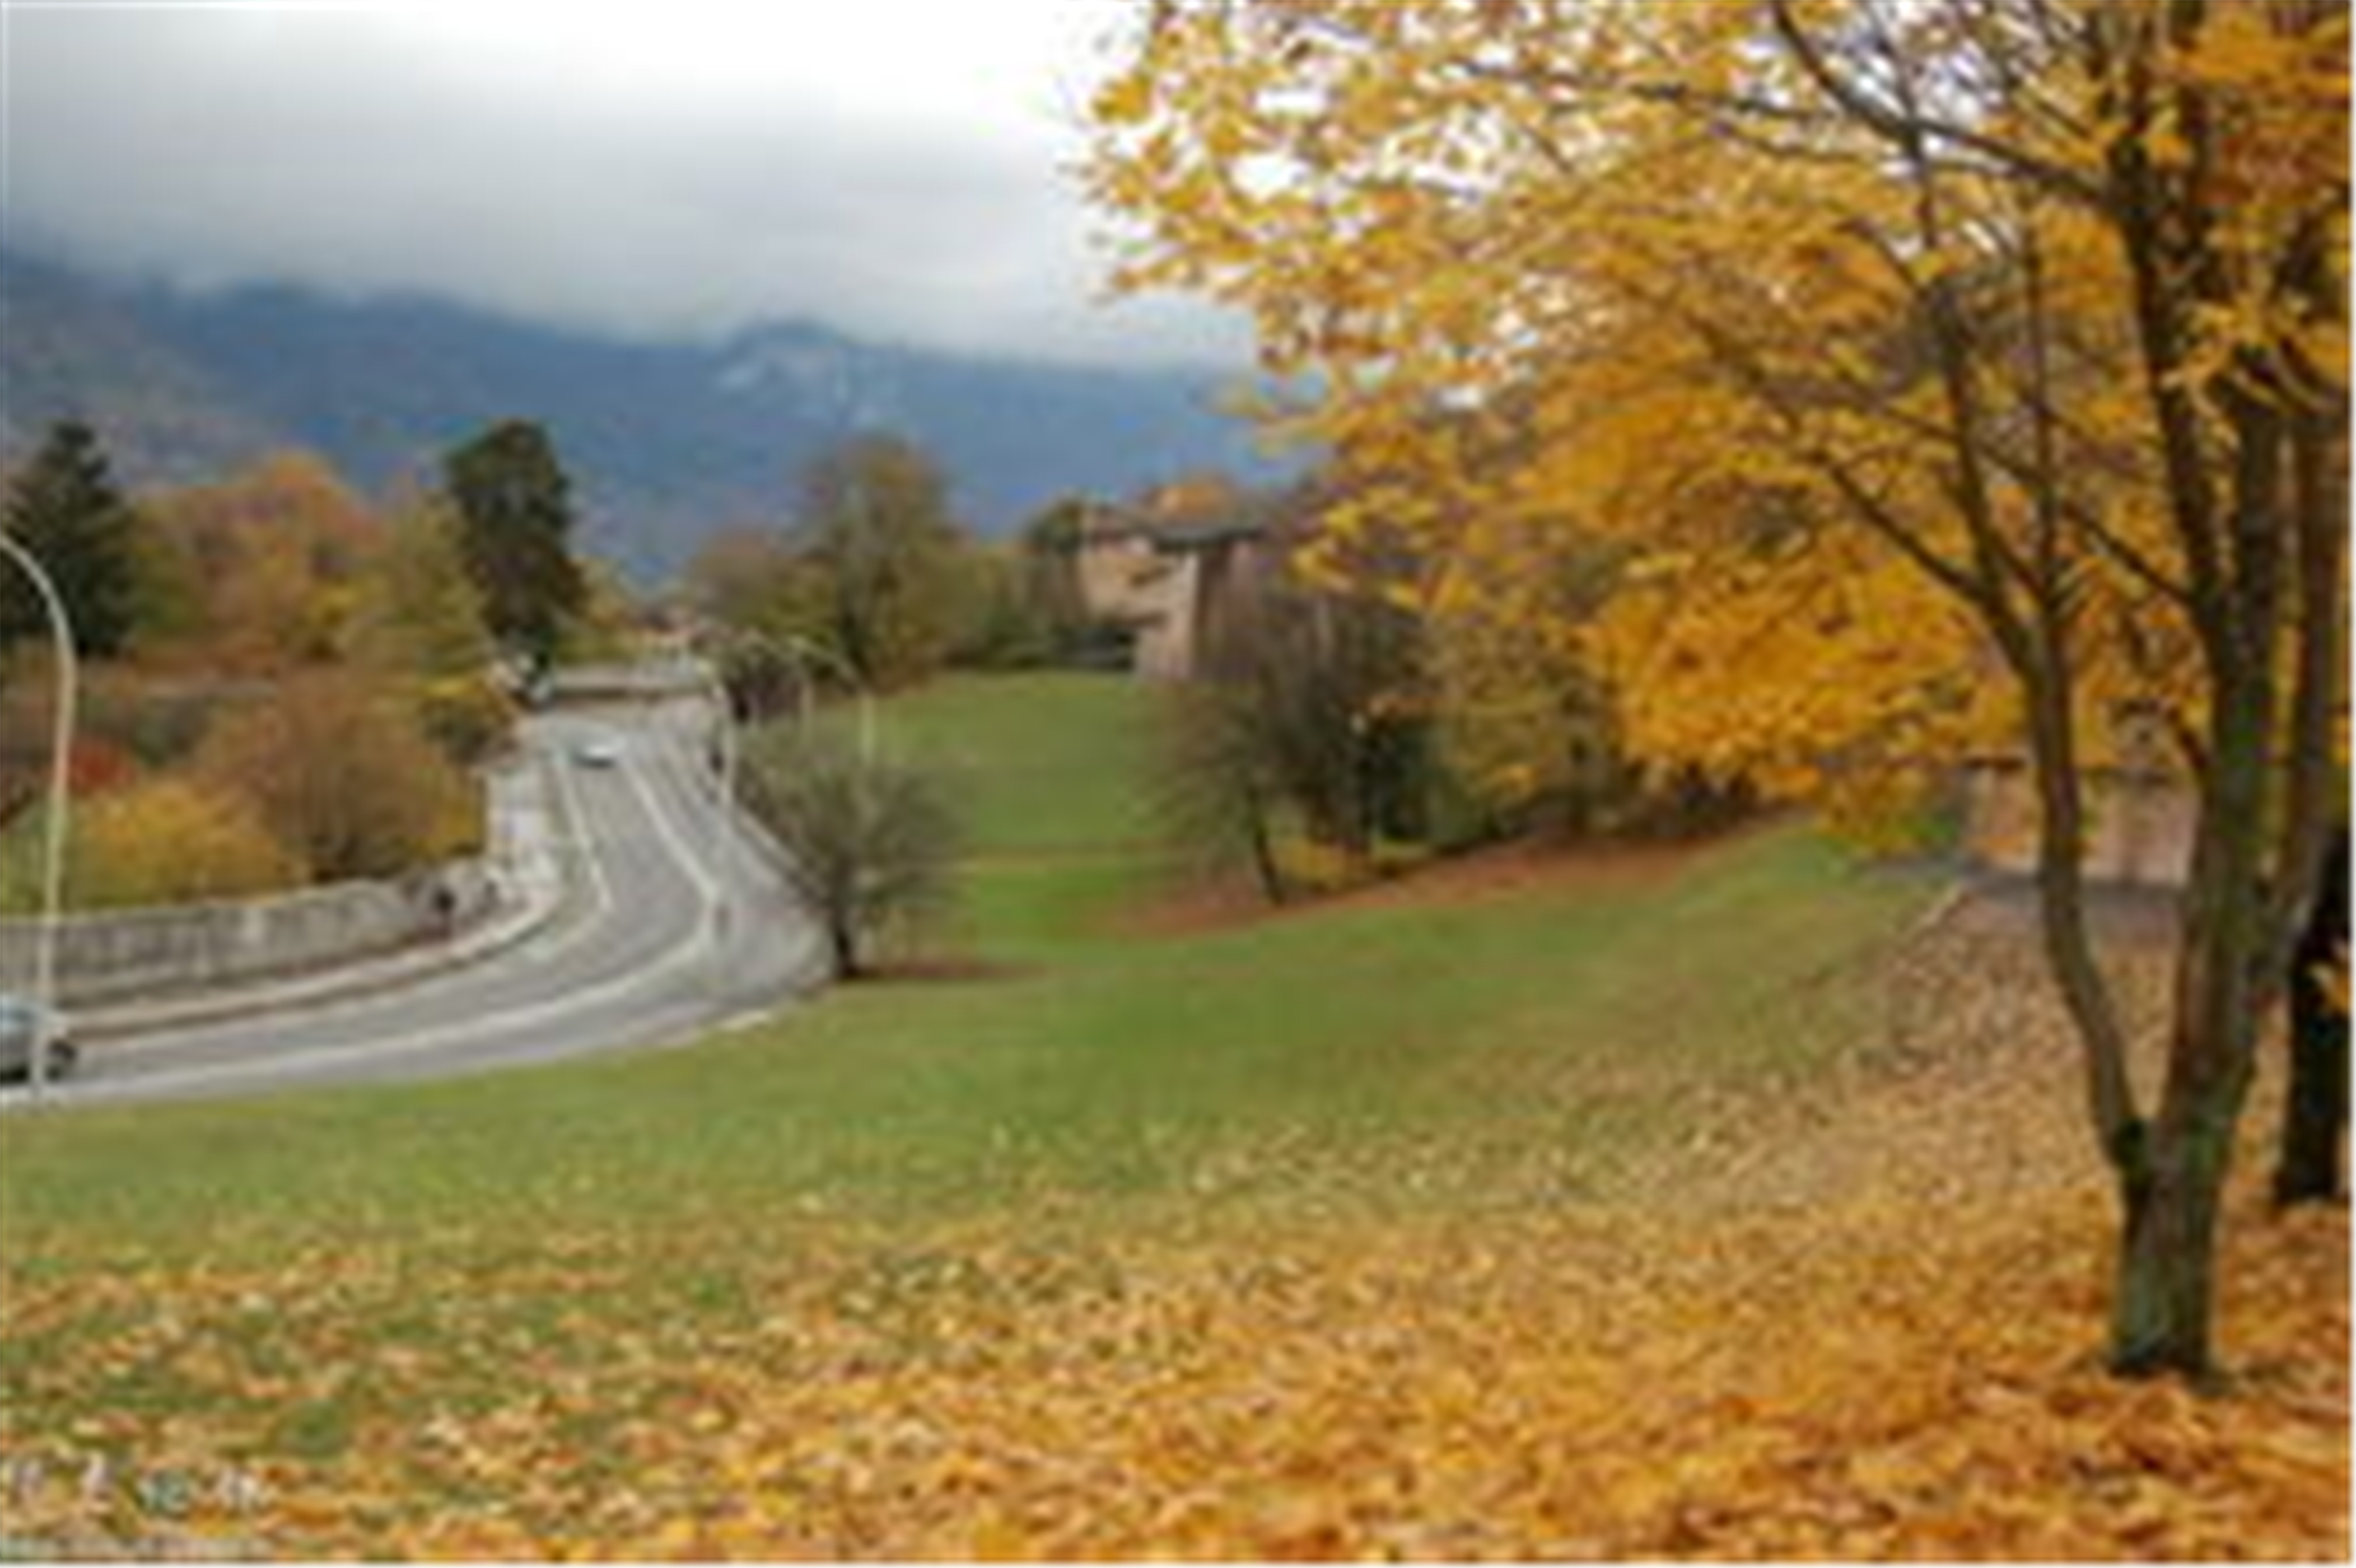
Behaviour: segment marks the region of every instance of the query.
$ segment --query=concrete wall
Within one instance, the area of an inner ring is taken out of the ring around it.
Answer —
[[[491,915],[498,902],[496,884],[485,863],[469,859],[394,881],[350,883],[273,897],[145,909],[96,912],[69,918],[59,929],[56,968],[60,998],[68,1007],[140,998],[322,969],[465,930]],[[0,989],[27,990],[36,977],[38,923],[28,919],[0,920]]]
[[[2095,883],[2164,888],[2181,887],[2187,880],[2193,842],[2195,803],[2189,790],[2173,780],[2106,771],[2090,779],[2086,794],[2089,821],[2084,865],[2088,877]],[[1966,775],[1965,856],[1983,867],[2019,876],[2035,874],[2040,812],[2031,778],[2024,765],[1978,765]]]

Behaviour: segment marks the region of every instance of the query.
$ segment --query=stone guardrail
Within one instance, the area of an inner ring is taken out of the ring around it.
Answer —
[[[55,968],[59,999],[67,1006],[86,1006],[307,972],[464,932],[488,918],[501,903],[498,882],[487,862],[469,858],[389,881],[351,882],[268,897],[72,915],[59,922]],[[27,990],[36,976],[39,921],[14,918],[0,921],[0,988]]]

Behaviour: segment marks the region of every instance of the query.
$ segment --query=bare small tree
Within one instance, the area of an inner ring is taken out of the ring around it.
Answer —
[[[785,852],[787,879],[823,926],[837,976],[851,980],[873,973],[874,947],[888,932],[936,915],[951,900],[954,865],[961,834],[955,815],[928,774],[869,755],[834,736],[804,725],[784,725],[762,732],[749,749],[741,786],[746,808],[766,827]]]
[[[1285,903],[1292,891],[1276,851],[1280,813],[1288,802],[1267,734],[1266,715],[1247,697],[1218,687],[1200,686],[1173,692],[1168,703],[1159,806],[1169,836],[1205,873],[1222,874],[1248,865],[1263,899],[1271,906]]]

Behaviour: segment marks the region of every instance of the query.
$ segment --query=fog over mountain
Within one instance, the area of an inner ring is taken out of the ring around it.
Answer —
[[[716,527],[786,521],[801,464],[826,445],[860,430],[895,430],[917,439],[949,469],[958,507],[978,528],[1002,532],[1066,489],[1115,493],[1202,467],[1264,473],[1248,428],[1214,406],[1226,378],[1206,371],[1075,366],[868,344],[819,324],[784,323],[747,328],[713,343],[634,342],[527,323],[417,295],[347,299],[282,285],[200,292],[102,279],[19,251],[0,252],[0,462],[21,456],[49,420],[70,413],[91,418],[136,483],[180,482],[216,476],[277,446],[310,447],[372,491],[430,475],[442,451],[490,420],[523,415],[547,424],[579,485],[588,544],[648,581],[669,573]]]

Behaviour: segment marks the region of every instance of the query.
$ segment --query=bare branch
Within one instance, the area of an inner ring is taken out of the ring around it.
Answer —
[[[1913,144],[1958,149],[2078,203],[2100,207],[2107,200],[2105,188],[2078,171],[1954,120],[1924,113],[1918,105],[1907,111],[1879,102],[1837,67],[1822,47],[1807,34],[1792,8],[1792,0],[1771,0],[1771,16],[1777,34],[1805,74],[1856,124],[1899,148]]]

